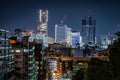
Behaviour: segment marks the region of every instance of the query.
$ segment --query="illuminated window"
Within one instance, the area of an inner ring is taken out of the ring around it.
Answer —
[[[20,52],[20,50],[16,50],[16,52]]]
[[[12,52],[14,52],[14,50],[9,51]]]
[[[16,44],[18,42],[15,40],[10,40],[9,43],[12,44]]]
[[[29,52],[29,50],[28,49],[24,49],[24,52]]]

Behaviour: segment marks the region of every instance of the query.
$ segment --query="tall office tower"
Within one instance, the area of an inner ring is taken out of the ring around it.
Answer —
[[[67,31],[67,26],[65,25],[55,25],[55,42],[57,43],[61,43],[66,42],[67,37],[67,33],[66,29]]]
[[[15,72],[14,70],[15,78],[17,80],[37,80],[37,75],[36,71],[37,67],[35,63],[35,60],[34,55],[35,55],[34,51],[35,47],[34,49],[34,43],[32,42],[27,41],[29,40],[29,36],[23,36],[22,40],[18,40],[20,39],[18,37],[20,36],[11,36],[10,39],[10,44],[12,45],[12,49],[11,50],[14,55],[14,64]]]
[[[13,69],[14,71],[13,65],[14,61],[13,60],[13,55],[10,51],[9,38],[8,33],[9,35],[9,32],[5,30],[1,29],[0,30],[0,80],[6,80],[12,76],[13,76],[13,71],[14,73]]]
[[[39,19],[38,32],[40,32],[40,34],[44,34],[47,35],[48,33],[47,28],[48,16],[48,10],[40,10],[39,13]]]
[[[96,24],[96,20],[90,13],[89,17],[84,17],[82,20],[82,36],[84,44],[95,44],[95,35],[96,33],[95,32],[96,28],[95,30],[96,26],[95,28]]]

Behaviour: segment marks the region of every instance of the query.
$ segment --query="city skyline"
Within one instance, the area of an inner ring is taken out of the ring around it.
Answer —
[[[91,11],[95,17],[96,21],[96,34],[99,38],[100,35],[104,35],[108,33],[114,34],[118,30],[117,25],[118,24],[120,23],[120,15],[119,17],[120,11],[120,4],[119,6],[120,1],[118,0],[110,0],[112,1],[106,0],[98,0],[100,1],[93,0],[89,1],[89,0],[74,0],[69,1],[61,0],[58,1],[54,0],[48,1],[50,0],[30,0],[32,1],[26,0],[27,1],[19,0],[15,1],[13,0],[9,1],[7,0],[3,0],[5,1],[1,1],[0,6],[1,13],[0,14],[0,28],[8,30],[11,32],[13,32],[15,28],[29,29],[33,29],[37,32],[39,13],[39,9],[47,9],[48,11],[48,36],[56,37],[55,36],[55,24],[60,24],[61,20],[61,19],[65,17],[65,21],[62,23],[64,24],[71,28],[72,28],[73,32],[75,30],[77,30],[81,32],[82,26],[82,18],[89,15],[89,10],[91,10]]]

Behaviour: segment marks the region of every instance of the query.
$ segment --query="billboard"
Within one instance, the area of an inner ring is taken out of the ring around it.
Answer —
[[[73,36],[72,39],[72,45],[75,45],[80,43],[80,37],[78,36]]]

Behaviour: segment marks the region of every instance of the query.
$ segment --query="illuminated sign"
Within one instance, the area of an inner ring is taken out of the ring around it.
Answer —
[[[17,37],[10,37],[9,42],[11,44],[16,44],[17,42]]]
[[[80,41],[80,40],[79,36],[76,36],[72,37],[72,44],[75,45],[79,43]]]

